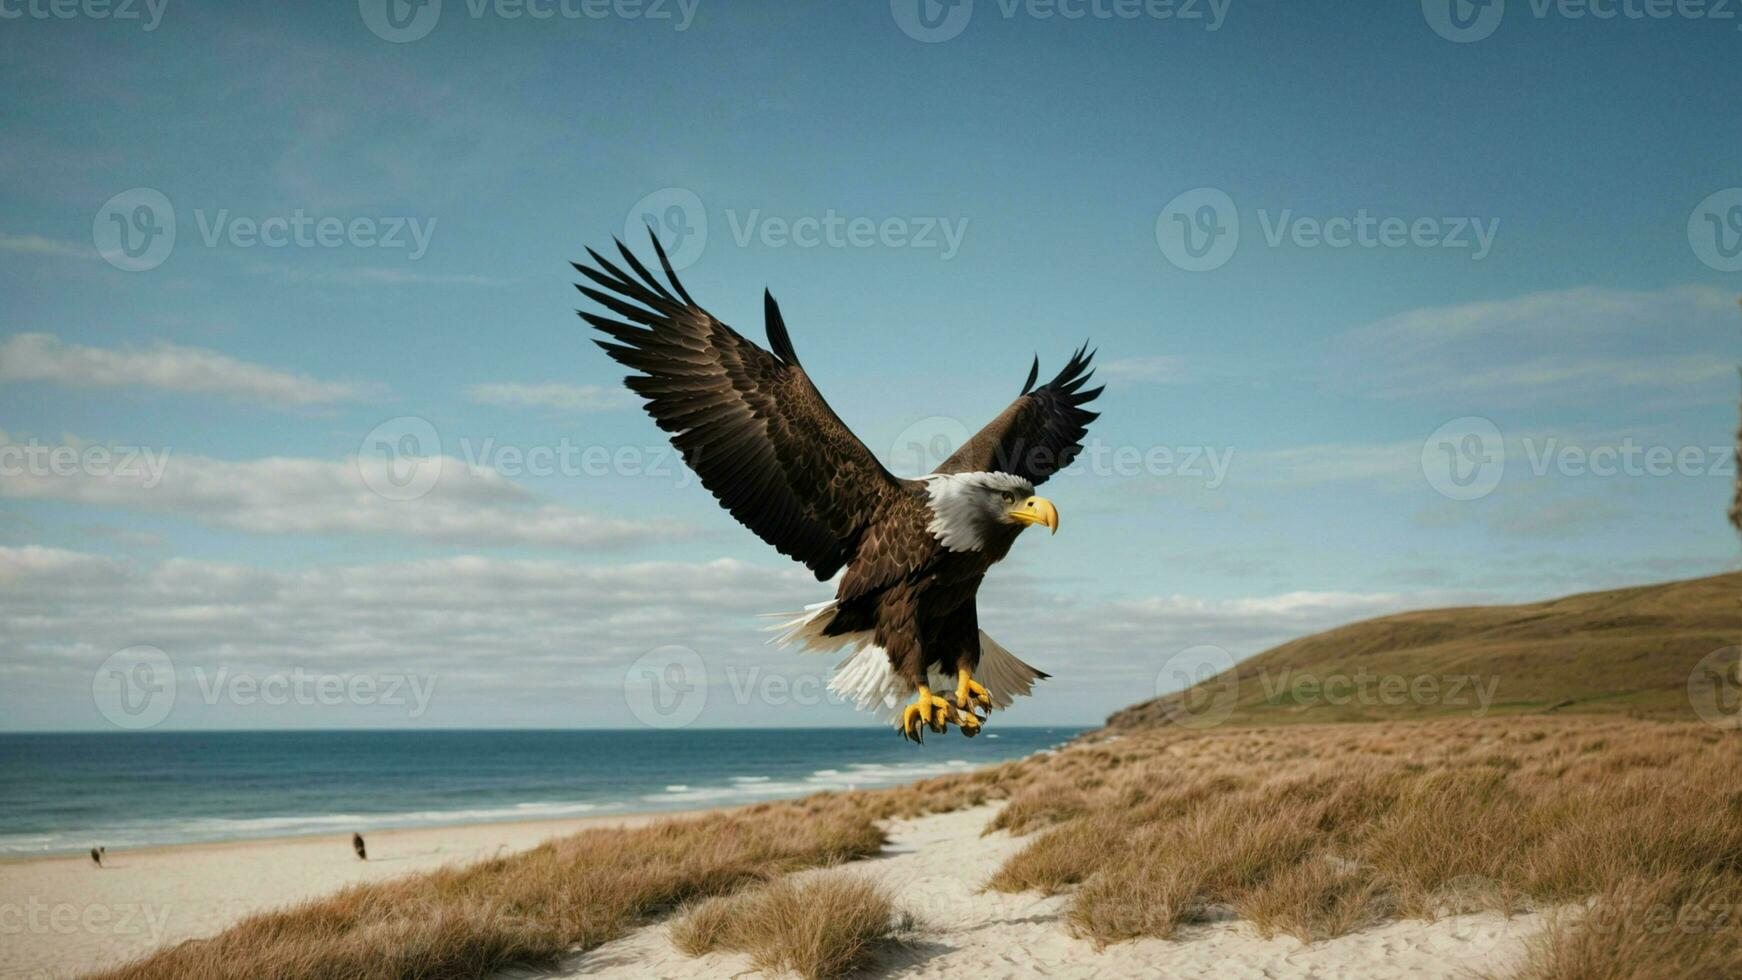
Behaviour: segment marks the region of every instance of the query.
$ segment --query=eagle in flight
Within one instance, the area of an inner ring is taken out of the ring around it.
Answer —
[[[588,248],[591,264],[573,264],[588,281],[576,287],[611,315],[581,311],[580,316],[606,336],[594,340],[617,361],[636,372],[625,379],[704,485],[738,521],[824,582],[842,572],[832,600],[813,605],[775,628],[779,642],[822,653],[847,651],[828,687],[862,709],[882,712],[905,736],[919,743],[926,728],[942,734],[950,723],[973,737],[994,708],[1005,708],[1048,675],[1021,661],[979,628],[975,596],[988,568],[1005,557],[1025,527],[1059,528],[1058,510],[1034,488],[1071,462],[1097,413],[1084,409],[1103,389],[1086,389],[1093,354],[1080,347],[1054,379],[1036,388],[1037,358],[1017,399],[929,475],[913,481],[892,475],[834,413],[803,370],[774,297],[764,293],[765,350],[697,305],[680,283],[656,235],[651,237],[666,279],[663,284],[619,241],[623,268]]]

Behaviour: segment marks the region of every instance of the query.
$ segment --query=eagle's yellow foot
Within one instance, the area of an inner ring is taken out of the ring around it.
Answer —
[[[982,726],[982,719],[971,710],[966,710],[959,713],[954,719],[957,723],[960,731],[963,736],[971,738],[979,734]]]
[[[977,706],[989,712],[992,706],[992,700],[988,690],[972,679],[971,672],[966,668],[959,668],[958,673],[958,685],[955,696],[955,706],[966,711],[971,711]]]
[[[923,731],[927,726],[935,733],[943,733],[955,714],[953,706],[943,698],[932,694],[928,687],[920,685],[915,700],[904,709],[901,724],[903,736],[917,742],[923,742]]]

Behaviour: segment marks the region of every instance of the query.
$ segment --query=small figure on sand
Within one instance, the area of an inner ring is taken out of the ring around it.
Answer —
[[[366,849],[364,839],[360,833],[354,833],[352,839],[352,846],[356,855],[359,860],[367,860]]]
[[[90,850],[90,858],[97,867],[102,867],[102,849],[93,846]]]

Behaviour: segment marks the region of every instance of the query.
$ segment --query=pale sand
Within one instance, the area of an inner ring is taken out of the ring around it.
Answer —
[[[1269,978],[1288,977],[1363,978],[1472,977],[1487,971],[1502,973],[1523,954],[1525,939],[1547,924],[1543,914],[1453,916],[1433,922],[1400,921],[1311,945],[1286,937],[1263,939],[1247,924],[1232,920],[1188,929],[1175,941],[1146,940],[1117,944],[1098,951],[1091,943],[1071,937],[1061,917],[1067,897],[980,892],[987,879],[1025,840],[1002,833],[979,836],[997,808],[984,807],[893,824],[891,844],[879,858],[806,874],[858,873],[886,883],[921,925],[908,947],[881,957],[872,975],[908,977],[1091,977],[1101,980],[1161,977]],[[512,977],[692,979],[757,976],[747,957],[735,953],[688,958],[671,947],[665,925],[654,925],[570,960],[558,972],[514,971]]]
[[[365,835],[369,861],[358,861],[352,853],[350,835],[274,839],[110,852],[100,870],[85,855],[0,861],[0,977],[68,978],[124,961],[160,945],[216,934],[249,914],[317,897],[354,883],[374,881],[531,848],[544,841],[590,827],[635,825],[671,817],[673,813],[605,816],[561,820],[376,831]]]

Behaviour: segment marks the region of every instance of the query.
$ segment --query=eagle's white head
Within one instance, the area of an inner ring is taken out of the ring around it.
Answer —
[[[989,539],[1000,532],[1019,531],[1030,524],[1045,524],[1056,534],[1059,515],[1051,502],[1034,494],[1033,484],[1023,477],[999,472],[970,472],[953,474],[935,474],[922,478],[927,489],[932,517],[927,529],[950,551],[981,551]]]

